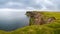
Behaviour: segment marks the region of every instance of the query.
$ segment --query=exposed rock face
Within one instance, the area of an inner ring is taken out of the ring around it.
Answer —
[[[26,15],[30,17],[34,17],[34,12],[26,12]]]
[[[48,17],[47,23],[52,22],[57,19],[54,17],[50,17],[49,19]]]
[[[46,20],[44,20],[44,15],[42,13],[38,12],[26,12],[29,14],[27,14],[30,18],[34,18],[33,22],[34,20],[34,23],[32,24],[37,25],[41,25],[47,23],[54,22],[52,21],[56,20],[55,17],[51,17]]]
[[[36,12],[34,16],[34,25],[41,25],[45,23],[43,17],[44,16],[40,13]]]

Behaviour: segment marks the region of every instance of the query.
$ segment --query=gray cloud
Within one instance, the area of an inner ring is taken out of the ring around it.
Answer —
[[[46,8],[48,10],[56,10],[60,9],[60,0],[0,0],[0,8],[5,8],[18,9],[26,9],[27,7],[31,7],[35,9],[42,9]],[[37,4],[37,2],[38,2],[38,3]]]

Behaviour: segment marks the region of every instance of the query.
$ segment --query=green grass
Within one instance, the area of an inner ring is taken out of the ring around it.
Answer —
[[[33,25],[33,21],[35,19],[31,18],[30,20],[30,24],[32,24],[31,26],[27,26],[22,28],[19,28],[15,30],[10,32],[5,32],[7,31],[0,30],[0,34],[60,34],[60,13],[58,12],[42,12],[46,17],[46,18],[54,16],[52,17],[55,17],[57,20],[56,21],[49,24],[39,25]]]
[[[55,17],[58,19],[60,19],[60,12],[43,12],[44,15],[48,17],[54,16]]]

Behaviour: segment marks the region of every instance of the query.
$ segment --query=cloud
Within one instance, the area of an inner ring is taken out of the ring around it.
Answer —
[[[11,6],[16,5],[23,6],[23,4],[22,3],[14,2],[8,2],[4,5],[10,5]]]
[[[14,0],[9,0],[11,1],[7,1],[9,2],[5,1],[7,3],[5,3],[2,5],[0,5],[1,7],[0,8],[8,8],[19,9],[26,9],[27,7],[31,7],[36,9],[40,9],[40,5],[33,4],[35,3],[34,0],[16,0],[18,1]]]
[[[8,2],[4,5],[9,8],[17,9],[21,8],[21,9],[25,7],[26,6],[22,3],[14,2]]]
[[[36,10],[34,9],[39,10],[39,9],[42,10],[60,10],[60,6],[59,8],[60,4],[60,1],[59,3],[60,0],[9,0],[10,1],[6,0],[0,0],[0,8],[4,8],[17,9],[23,9],[27,10],[25,9],[30,10]]]

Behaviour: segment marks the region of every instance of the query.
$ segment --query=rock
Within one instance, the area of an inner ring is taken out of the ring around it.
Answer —
[[[34,17],[34,12],[26,12],[26,15],[30,17]]]
[[[41,25],[45,23],[43,17],[44,16],[40,13],[36,13],[34,16],[34,25]]]
[[[48,18],[47,22],[49,23],[54,21],[55,20],[57,19],[55,17],[51,17],[49,18]]]
[[[55,20],[57,19],[55,17],[51,17],[46,20],[45,21],[44,16],[42,12],[27,12],[27,15],[29,15],[29,17],[35,19],[33,21],[33,25],[41,25],[49,23],[54,21]]]

